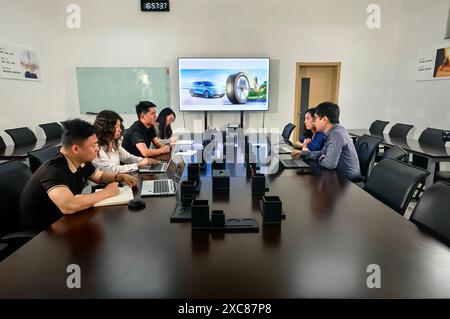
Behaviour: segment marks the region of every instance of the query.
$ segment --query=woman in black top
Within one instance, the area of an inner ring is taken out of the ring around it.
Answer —
[[[171,139],[172,137],[172,133],[171,124],[175,121],[176,117],[176,115],[172,109],[170,108],[164,108],[159,114],[157,118],[155,128],[157,133],[157,137],[161,139]]]

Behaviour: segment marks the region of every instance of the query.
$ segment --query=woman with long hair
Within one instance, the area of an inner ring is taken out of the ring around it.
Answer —
[[[97,157],[93,162],[95,166],[102,170],[118,173],[125,173],[138,170],[140,168],[157,164],[158,161],[148,158],[144,158],[132,155],[121,146],[119,142],[124,128],[122,124],[124,120],[115,111],[105,110],[97,114],[94,124],[97,130],[97,134],[99,150]],[[126,164],[122,165],[121,166],[121,162]]]
[[[311,108],[306,111],[305,116],[305,120],[304,122],[306,130],[309,130],[312,134],[311,138],[305,138],[302,143],[298,142],[294,143],[294,147],[302,150],[293,150],[291,155],[294,157],[298,157],[302,151],[319,151],[323,148],[326,138],[326,136],[321,132],[317,132],[314,122],[315,108]]]
[[[158,115],[156,122],[157,122],[156,125],[155,130],[156,128],[157,136],[161,139],[170,139],[174,141],[171,125],[175,120],[176,119],[176,115],[172,109],[170,108],[164,108]]]

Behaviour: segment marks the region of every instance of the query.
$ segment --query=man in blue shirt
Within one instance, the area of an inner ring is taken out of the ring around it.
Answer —
[[[338,105],[330,102],[325,102],[320,104],[316,107],[316,111],[314,123],[318,132],[323,132],[326,136],[326,140],[322,151],[302,151],[300,154],[292,152],[293,157],[297,158],[301,156],[318,160],[319,165],[327,169],[334,170],[340,175],[352,179],[358,179],[361,175],[358,157],[353,142],[346,129],[339,124],[339,117],[340,113]]]

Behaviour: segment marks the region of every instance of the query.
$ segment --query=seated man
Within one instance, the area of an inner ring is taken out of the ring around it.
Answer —
[[[122,143],[122,147],[134,156],[145,157],[151,157],[171,152],[170,146],[162,144],[156,134],[154,126],[156,123],[156,105],[148,101],[142,101],[136,105],[136,113],[138,117],[138,120],[134,122],[124,135]],[[155,145],[156,149],[150,148],[152,142]]]
[[[96,130],[94,126],[80,119],[75,119],[66,122],[62,137],[62,146],[59,154],[39,167],[27,183],[22,192],[20,202],[20,222],[23,230],[42,230],[48,227],[65,214],[72,214],[88,208],[105,199],[119,194],[118,182],[124,182],[132,187],[136,185],[137,179],[129,175],[104,172],[95,169],[91,162],[97,156],[98,148]],[[109,183],[103,190],[90,194],[81,194],[88,178],[96,183]]]
[[[297,142],[293,144],[294,148],[299,148],[304,151],[320,151],[323,147],[326,137],[324,133],[318,132],[314,124],[315,108],[311,108],[306,111],[304,125],[305,123],[306,132],[311,132],[313,137],[303,139],[302,144]],[[293,152],[294,156],[302,152],[298,150]]]
[[[353,142],[346,129],[339,124],[339,106],[330,102],[325,102],[318,105],[316,109],[314,124],[318,132],[323,132],[326,136],[326,140],[322,151],[302,151],[301,154],[295,151],[292,152],[292,156],[296,158],[303,156],[314,159],[318,159],[319,165],[327,169],[336,170],[339,175],[352,179],[358,179],[361,175],[358,157]]]

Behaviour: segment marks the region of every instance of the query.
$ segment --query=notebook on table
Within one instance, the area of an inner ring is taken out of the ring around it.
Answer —
[[[120,191],[118,195],[103,200],[93,205],[95,207],[118,205],[126,204],[131,200],[134,198],[133,193],[131,187],[127,186],[126,186],[118,188]],[[102,189],[97,189],[96,192],[101,190]]]

